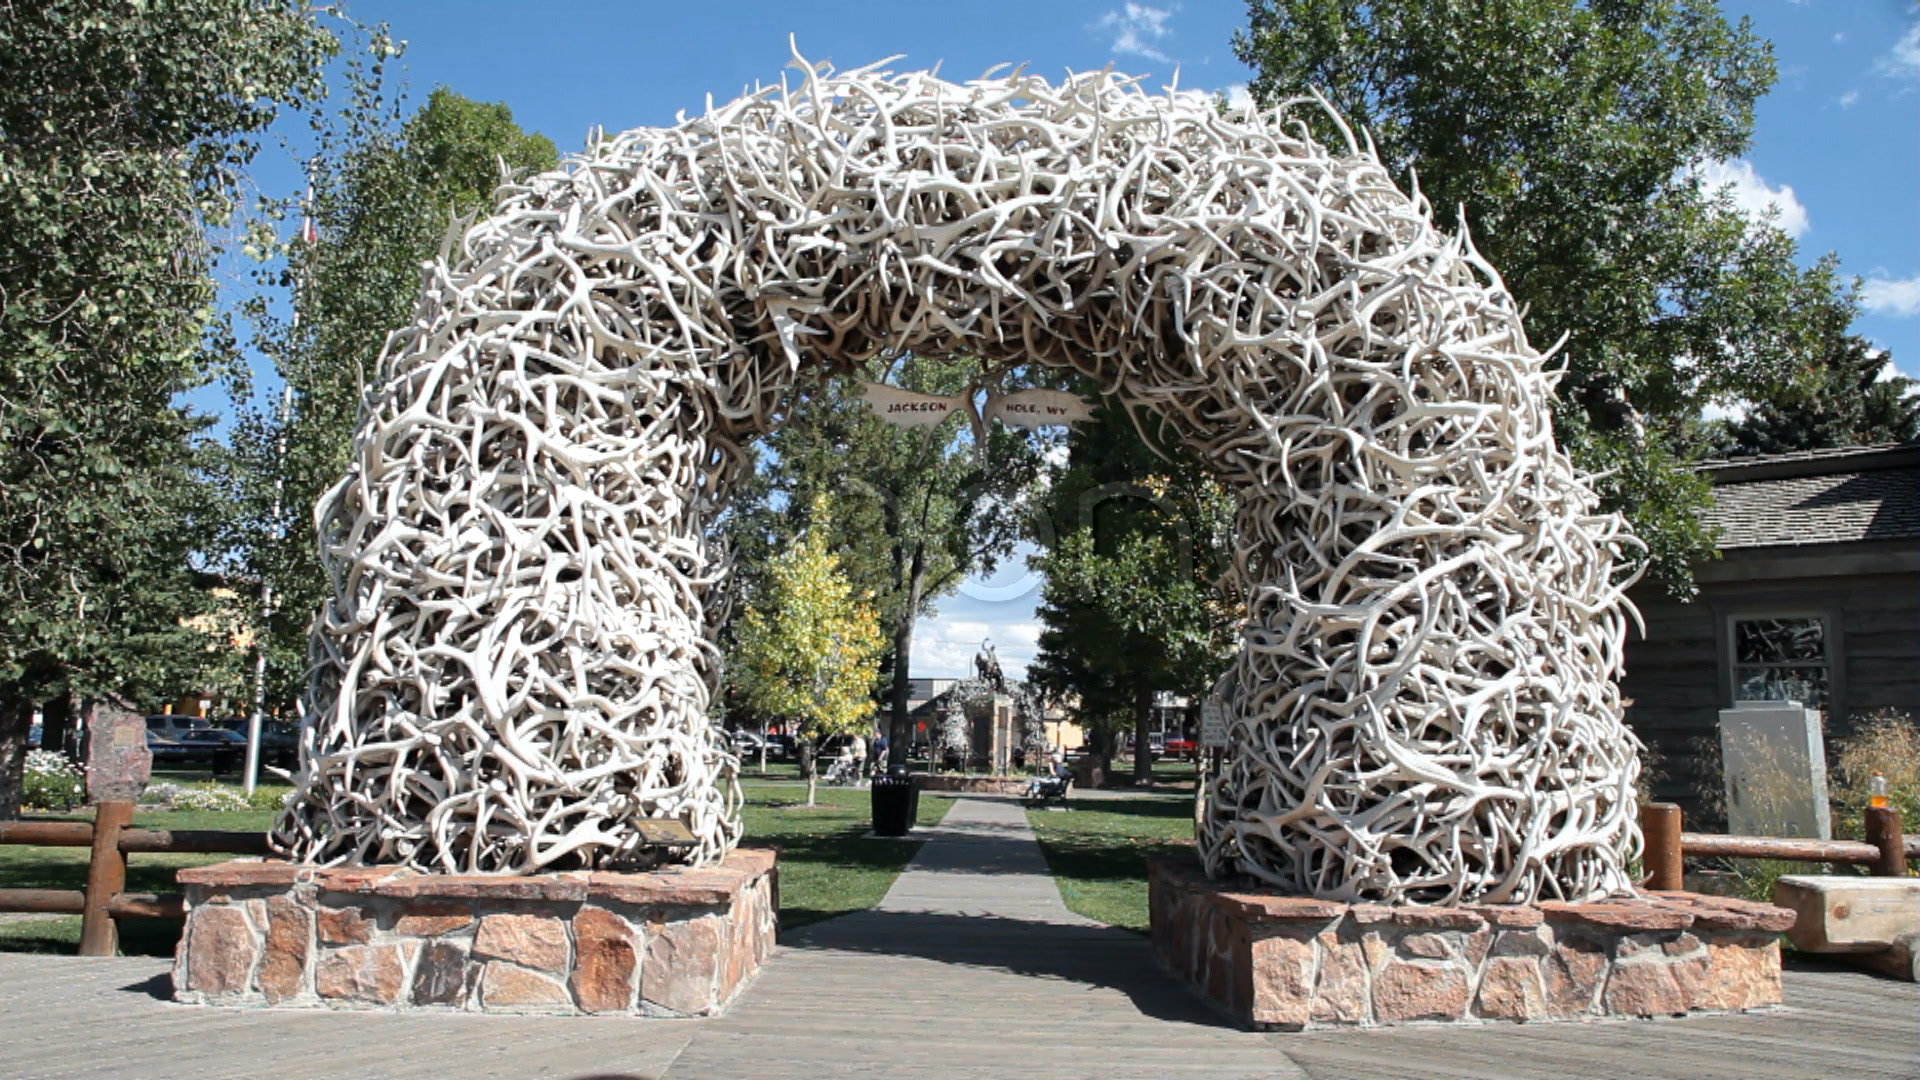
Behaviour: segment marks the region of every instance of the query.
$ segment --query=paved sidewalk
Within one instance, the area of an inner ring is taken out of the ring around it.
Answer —
[[[820,923],[795,934],[729,1015],[706,1025],[670,1069],[670,1077],[922,1076],[935,1078],[1168,1077],[1305,1077],[1263,1037],[1234,1030],[1156,967],[1145,938],[1084,919],[1065,908],[1018,802],[1004,797],[960,797],[877,908]]]

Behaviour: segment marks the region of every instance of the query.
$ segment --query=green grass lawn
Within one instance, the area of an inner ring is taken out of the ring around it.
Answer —
[[[1070,802],[1068,811],[1031,808],[1027,815],[1067,906],[1077,913],[1109,925],[1144,933],[1149,929],[1145,856],[1174,851],[1193,838],[1191,797],[1176,795]]]
[[[793,928],[877,903],[920,845],[910,841],[861,839],[870,827],[867,790],[821,788],[816,809],[795,806],[804,800],[804,789],[791,784],[743,783],[746,804],[743,813],[747,842],[779,845],[783,929]],[[82,889],[85,883],[88,849],[0,845],[0,888]],[[78,947],[79,916],[29,917],[0,913],[0,951],[72,953]],[[266,831],[275,815],[267,811],[222,812],[142,811],[133,820],[139,827],[257,832]],[[215,854],[179,855],[130,855],[127,891],[159,893],[179,892],[173,873],[182,868],[223,861],[231,856]],[[122,951],[131,955],[170,956],[178,939],[179,924],[169,920],[122,920]],[[951,806],[951,798],[922,795],[920,824],[936,824]],[[84,820],[87,815],[56,815],[46,820]]]
[[[782,930],[788,930],[876,904],[920,846],[916,841],[861,838],[871,828],[867,790],[820,787],[816,797],[821,806],[811,809],[798,805],[805,799],[803,786],[743,783],[747,804],[743,812],[746,842],[778,844]],[[919,825],[937,824],[951,806],[951,798],[923,792],[920,802]]]

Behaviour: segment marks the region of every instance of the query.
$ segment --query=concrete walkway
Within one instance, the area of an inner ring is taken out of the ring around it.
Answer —
[[[1914,986],[1845,970],[1788,970],[1786,1007],[1763,1014],[1660,1021],[1465,1027],[1263,1035],[1234,1031],[1155,965],[1145,939],[1077,917],[1064,907],[1020,807],[1010,799],[960,798],[877,908],[833,919],[790,935],[727,1017],[696,1021],[203,1009],[173,1005],[165,960],[0,954],[0,1078],[21,1078],[409,1077],[712,1080],[854,1076],[958,1078],[1299,1077],[1560,1080],[1589,1077],[1912,1078],[1920,1055],[1913,1037],[1920,1001]]]
[[[1227,1028],[1206,1006],[1156,968],[1145,938],[1079,917],[1065,907],[1018,802],[1002,797],[960,798],[877,908],[820,923],[795,934],[727,1017],[708,1023],[670,1069],[670,1077],[920,1076],[946,1078],[1153,1077],[1305,1077],[1263,1037]]]

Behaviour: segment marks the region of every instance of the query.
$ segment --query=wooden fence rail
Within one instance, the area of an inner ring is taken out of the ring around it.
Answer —
[[[78,914],[82,917],[80,956],[111,956],[117,948],[117,920],[126,917],[184,918],[184,898],[180,895],[126,893],[127,855],[159,853],[225,853],[239,855],[269,854],[266,834],[201,830],[167,830],[132,828],[130,824],[135,806],[130,802],[103,802],[96,805],[94,821],[67,822],[0,821],[0,844],[91,848],[85,890],[31,889],[0,889],[0,911]]]
[[[94,822],[0,822],[0,844],[91,848],[86,889],[0,889],[0,911],[82,915],[80,956],[111,956],[117,947],[117,919],[129,917],[184,918],[184,898],[178,894],[138,894],[125,892],[127,855],[151,853],[224,853],[238,855],[265,855],[271,853],[263,833],[132,828],[130,824],[134,806],[129,802],[98,803]],[[1865,816],[1867,842],[1714,835],[1683,832],[1681,810],[1673,804],[1650,803],[1640,807],[1645,840],[1646,888],[1659,891],[1681,891],[1686,856],[1754,858],[1866,866],[1877,876],[1904,876],[1909,858],[1920,859],[1920,843],[1903,838],[1898,812],[1885,808],[1869,808]]]
[[[1655,891],[1681,891],[1686,856],[1744,858],[1866,866],[1874,876],[1905,876],[1909,857],[1920,859],[1920,842],[1903,838],[1899,812],[1890,808],[1868,808],[1865,813],[1866,842],[1854,841],[1720,835],[1682,832],[1682,811],[1674,804],[1652,803],[1641,805],[1640,815],[1645,844],[1643,860],[1648,875],[1644,886]]]

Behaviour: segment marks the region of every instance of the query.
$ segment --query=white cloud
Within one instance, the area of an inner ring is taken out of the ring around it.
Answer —
[[[1849,108],[1859,101],[1860,93],[1856,90],[1849,90],[1837,99],[1839,105],[1843,108]]]
[[[1238,83],[1226,87],[1223,93],[1231,110],[1247,110],[1255,108],[1256,104],[1245,83]]]
[[[1745,419],[1749,407],[1743,403],[1736,402],[1724,405],[1709,402],[1702,410],[1702,419],[1709,421],[1739,421]]]
[[[1038,621],[997,622],[947,618],[937,615],[916,622],[910,674],[915,677],[962,677],[974,674],[973,660],[984,640],[990,639],[1007,678],[1024,679],[1028,664],[1037,653]]]
[[[1874,382],[1887,382],[1903,376],[1893,361],[1886,349],[1870,348],[1867,355],[1871,358],[1881,360],[1883,365],[1877,370]]]
[[[1872,314],[1895,317],[1920,317],[1920,275],[1903,279],[1892,279],[1880,277],[1870,277],[1863,282],[1861,289],[1861,305]]]
[[[1881,74],[1897,78],[1912,78],[1920,75],[1920,22],[1915,22],[1895,44],[1889,53],[1876,61],[1875,68]]]
[[[1171,33],[1166,24],[1177,7],[1157,8],[1138,3],[1128,2],[1120,9],[1107,12],[1093,26],[1104,35],[1112,34],[1111,49],[1116,55],[1136,55],[1160,62],[1169,62],[1170,58],[1157,48],[1157,44]]]
[[[1758,175],[1750,162],[1737,158],[1730,161],[1708,161],[1695,169],[1705,190],[1712,192],[1730,186],[1735,207],[1750,218],[1761,221],[1771,209],[1779,211],[1775,223],[1790,236],[1797,238],[1807,230],[1809,222],[1806,208],[1799,202],[1790,184],[1774,188]]]

